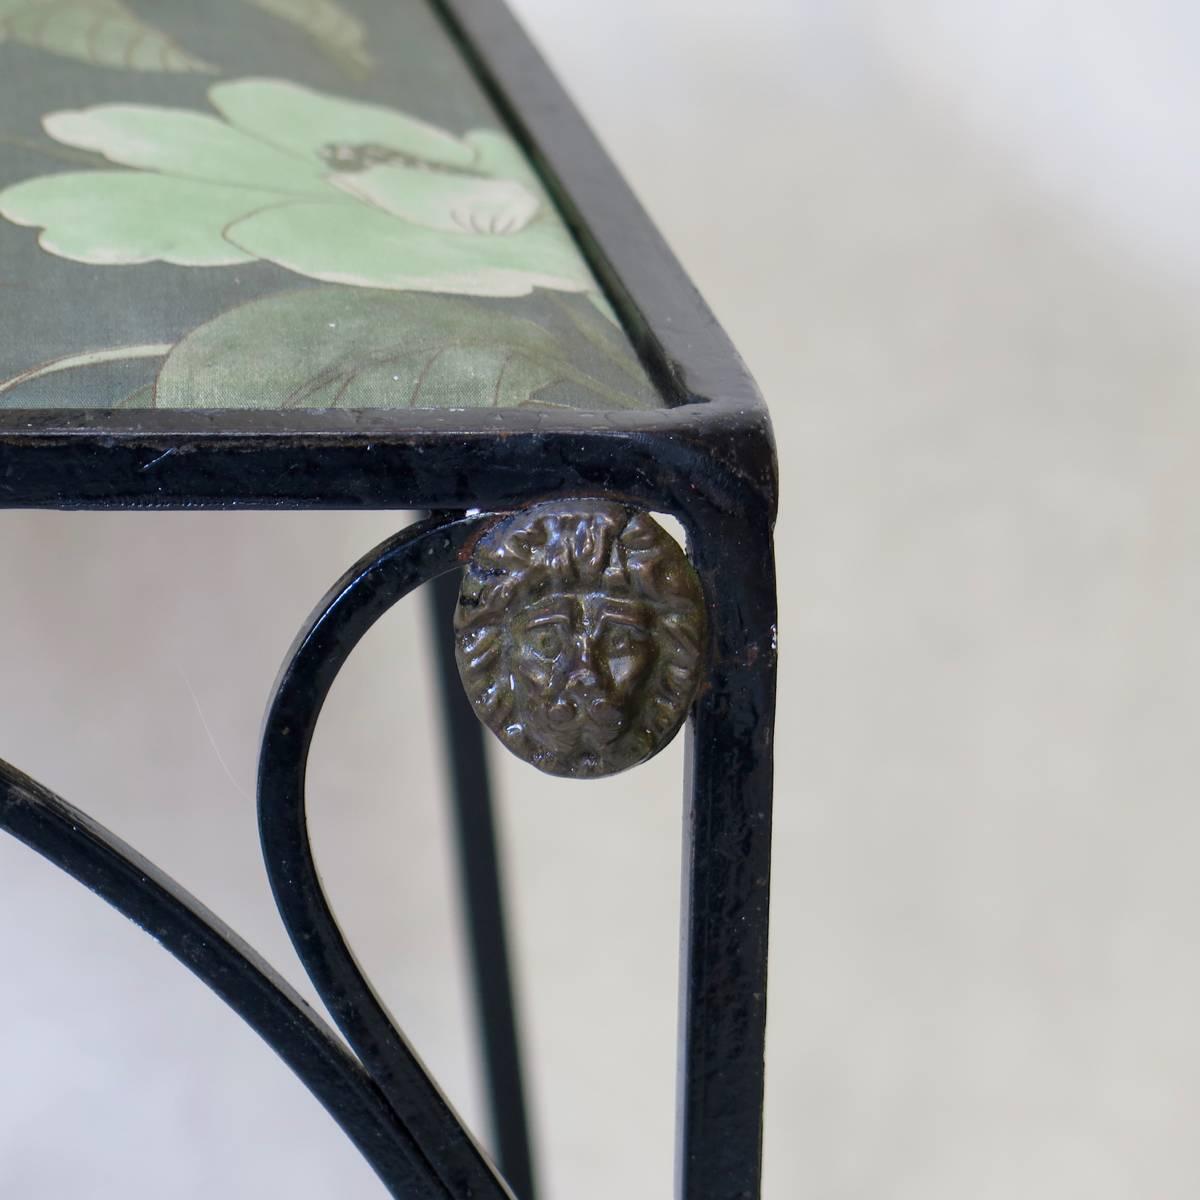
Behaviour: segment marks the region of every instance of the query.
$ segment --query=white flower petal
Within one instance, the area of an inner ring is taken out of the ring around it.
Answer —
[[[498,130],[478,129],[467,133],[463,139],[475,152],[474,168],[484,174],[498,178],[512,179],[522,183],[539,197],[545,195],[545,186],[525,154],[512,137]]]
[[[328,179],[335,187],[381,210],[429,228],[453,233],[487,235],[505,235],[520,232],[538,212],[539,198],[518,182],[482,178],[477,176],[388,164],[363,171],[333,174]]]

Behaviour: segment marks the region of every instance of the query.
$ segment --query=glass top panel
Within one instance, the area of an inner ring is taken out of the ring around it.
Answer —
[[[503,126],[454,42],[423,0],[0,0],[0,408],[349,409],[513,407],[599,409],[650,408],[662,405],[537,175]]]

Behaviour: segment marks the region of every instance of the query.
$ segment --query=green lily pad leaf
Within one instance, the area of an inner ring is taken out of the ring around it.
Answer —
[[[167,35],[144,22],[121,0],[0,0],[0,42],[10,40],[63,56],[102,66],[150,72],[183,73],[213,71],[210,65],[188,54]]]
[[[136,390],[113,406],[118,410],[145,409],[151,409],[155,407],[154,398],[154,384],[148,384]]]
[[[361,75],[370,70],[375,63],[365,47],[366,35],[363,25],[334,0],[246,0],[252,5],[297,26],[310,36],[320,48],[351,73]]]
[[[280,293],[227,312],[190,333],[169,353],[156,382],[155,399],[157,408],[243,408],[452,409],[510,407],[601,409],[642,409],[662,406],[631,350],[586,297],[557,298],[556,304],[544,303],[541,293],[522,303],[456,296],[325,286]],[[599,327],[588,338],[579,331],[591,321]],[[561,319],[562,306],[573,305],[569,319]]]

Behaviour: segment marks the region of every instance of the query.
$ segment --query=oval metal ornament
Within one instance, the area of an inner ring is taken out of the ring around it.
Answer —
[[[669,742],[683,723],[701,679],[706,622],[703,592],[698,576],[679,546],[649,515],[606,500],[549,502],[508,516],[483,533],[466,568],[455,615],[456,657],[463,684],[478,716],[514,754],[548,774],[577,778],[611,775],[648,760]]]

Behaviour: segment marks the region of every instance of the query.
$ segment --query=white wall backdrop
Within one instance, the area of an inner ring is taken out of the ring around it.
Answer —
[[[605,5],[519,0],[517,6],[745,353],[773,407],[785,480],[780,533],[783,667],[766,1151],[766,1200],[1192,1200],[1200,1186],[1200,890],[1197,793],[1200,296],[1199,17],[1183,0],[908,0],[609,0]],[[304,987],[271,904],[258,856],[251,794],[259,719],[278,663],[306,612],[345,565],[399,523],[387,514],[0,514],[0,752],[109,824],[179,877]],[[0,844],[0,1200],[379,1197],[381,1188],[287,1070],[158,947],[20,847]],[[677,746],[644,769],[605,783],[563,786],[497,756],[546,1198],[670,1195],[681,765]],[[480,1114],[424,650],[425,612],[410,604],[385,621],[339,682],[318,736],[312,781],[318,854],[340,914],[417,1045],[472,1121]]]

